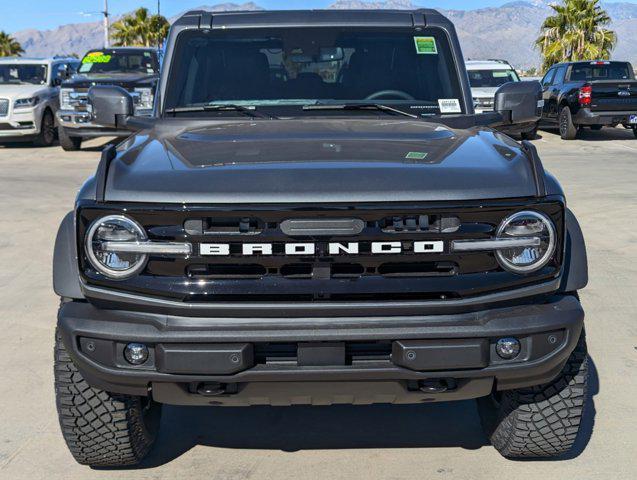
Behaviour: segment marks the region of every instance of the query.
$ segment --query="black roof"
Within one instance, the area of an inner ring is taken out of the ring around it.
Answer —
[[[450,23],[443,16],[433,9],[418,9],[416,10],[298,10],[276,11],[240,11],[214,12],[202,10],[195,10],[187,12],[176,21],[173,25],[189,28],[254,27],[283,26],[295,27],[316,26],[346,26],[423,27],[427,24]]]

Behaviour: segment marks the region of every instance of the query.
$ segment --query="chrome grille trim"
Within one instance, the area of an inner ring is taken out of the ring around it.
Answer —
[[[9,105],[10,103],[8,99],[4,99],[0,98],[0,117],[7,117],[9,112]]]

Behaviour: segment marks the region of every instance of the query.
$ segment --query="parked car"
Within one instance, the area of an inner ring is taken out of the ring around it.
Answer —
[[[458,38],[451,22],[434,10],[357,11],[189,12],[174,22],[169,35],[154,116],[138,118],[131,93],[117,86],[93,86],[87,93],[96,124],[139,131],[122,143],[105,149],[95,175],[85,183],[59,229],[54,254],[54,290],[61,298],[55,343],[55,385],[60,424],[69,448],[78,462],[100,467],[139,463],[156,438],[162,404],[216,406],[318,404],[420,403],[478,398],[484,426],[494,446],[506,457],[550,457],[570,450],[582,422],[587,384],[587,361],[582,308],[576,293],[588,283],[583,235],[556,179],[545,171],[532,143],[516,141],[494,129],[539,120],[540,82],[505,83],[496,94],[497,111],[476,116]]]
[[[131,93],[134,99],[136,115],[143,116],[151,115],[160,67],[159,53],[156,49],[148,48],[121,47],[89,51],[83,58],[77,74],[63,84],[61,92],[61,107],[57,117],[61,126],[60,133],[60,143],[64,150],[71,151],[80,149],[83,139],[107,136],[124,137],[130,133],[121,127],[106,128],[94,122],[87,103],[87,95],[90,87],[96,85],[116,85],[124,88]]]
[[[62,81],[71,76],[77,67],[77,59],[56,57],[47,59],[17,58],[0,58],[0,143],[32,141],[36,146],[50,146],[55,140],[57,127],[55,115],[59,107],[59,92]]]
[[[561,137],[566,140],[575,139],[579,129],[587,127],[598,131],[605,126],[615,127],[621,125],[632,130],[637,138],[637,84],[631,63],[626,62],[601,60],[597,61],[576,62],[556,64],[548,70],[542,81],[544,100],[544,106],[541,123],[545,126],[558,125]]]
[[[515,69],[505,60],[468,60],[466,64],[476,113],[490,112],[494,110],[495,93],[504,84],[510,82],[519,82],[521,81]],[[529,125],[517,126],[515,130],[506,132],[514,135],[519,135],[524,139],[535,139],[537,132],[537,122]]]

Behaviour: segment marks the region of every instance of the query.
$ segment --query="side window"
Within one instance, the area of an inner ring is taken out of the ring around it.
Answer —
[[[60,81],[64,81],[72,74],[72,70],[71,66],[65,63],[57,63],[52,66],[52,80],[60,79]]]
[[[567,69],[567,66],[562,66],[558,68],[556,72],[555,77],[552,83],[554,85],[559,84],[563,84],[564,82],[565,77]]]
[[[542,81],[542,86],[546,87],[551,85],[553,81],[553,79],[555,75],[555,69],[550,69],[544,77]]]

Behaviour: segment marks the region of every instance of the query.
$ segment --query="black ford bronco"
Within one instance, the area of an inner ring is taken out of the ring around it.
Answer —
[[[216,406],[414,403],[478,398],[482,421],[494,446],[506,457],[542,457],[563,454],[573,445],[583,415],[587,381],[587,358],[579,291],[587,284],[587,263],[583,235],[556,179],[544,170],[532,143],[514,141],[496,129],[539,120],[542,90],[538,82],[508,83],[497,92],[494,112],[475,114],[460,46],[452,23],[433,10],[410,11],[313,11],[218,13],[196,11],[185,14],[171,27],[153,117],[135,117],[131,94],[118,86],[94,86],[87,94],[97,124],[137,131],[120,145],[105,149],[96,174],[85,183],[59,230],[54,253],[54,290],[61,298],[55,344],[55,386],[61,429],[71,451],[78,462],[100,467],[133,464],[144,458],[156,438],[162,404]]]

